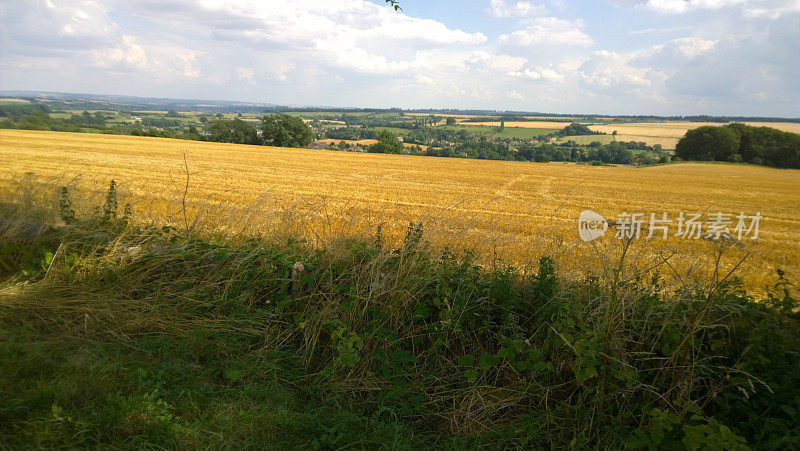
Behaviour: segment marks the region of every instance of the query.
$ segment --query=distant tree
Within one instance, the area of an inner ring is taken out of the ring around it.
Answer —
[[[456,123],[456,119],[453,117],[447,117],[446,120],[446,125],[455,125]]]
[[[181,115],[175,110],[170,110],[164,115],[167,117],[181,117]]]
[[[734,154],[738,154],[740,139],[739,135],[735,131],[727,127],[713,126],[704,126],[695,129],[689,130],[676,146],[676,155],[685,160],[712,161],[732,161],[735,159]]]
[[[214,119],[208,122],[206,126],[208,134],[208,139],[212,141],[243,144],[260,144],[255,129],[245,122],[237,118],[233,119],[226,119]]]
[[[368,152],[373,153],[391,153],[395,154],[402,153],[404,147],[402,142],[399,141],[397,135],[387,130],[382,130],[378,136],[378,143],[369,146]]]
[[[283,114],[279,115],[271,115],[263,116],[261,120],[262,141],[264,145],[283,147],[307,147],[314,141],[315,137],[313,130],[298,117]]]
[[[800,135],[783,131],[768,127],[754,127],[739,123],[733,123],[724,127],[735,131],[739,136],[740,142],[738,154],[734,156],[737,160],[755,164],[789,168],[800,168]]]
[[[585,135],[600,134],[592,130],[587,126],[583,124],[573,122],[569,125],[564,128],[557,133],[558,136],[574,136]]]

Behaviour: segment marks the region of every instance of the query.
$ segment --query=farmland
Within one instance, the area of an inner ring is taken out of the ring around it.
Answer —
[[[688,130],[704,126],[716,126],[725,125],[724,123],[710,122],[649,122],[590,125],[592,130],[610,134],[617,131],[617,141],[643,141],[650,145],[660,144],[664,149],[674,149],[676,144]],[[796,123],[766,122],[744,122],[748,125],[772,127],[784,131],[796,133],[800,133],[800,124]]]
[[[674,149],[677,142],[688,130],[707,125],[721,126],[733,118],[719,118],[714,122],[643,118],[591,116],[542,116],[488,112],[484,114],[424,113],[399,110],[378,110],[320,109],[298,110],[275,108],[260,111],[256,108],[224,108],[219,112],[202,111],[203,105],[189,105],[182,111],[156,109],[146,110],[110,105],[111,109],[47,109],[49,115],[18,117],[26,106],[32,113],[48,106],[47,102],[20,104],[10,97],[4,104],[13,120],[0,120],[1,128],[7,128],[123,134],[201,140],[218,140],[210,136],[209,128],[214,122],[240,120],[254,129],[260,127],[263,114],[286,114],[300,118],[312,128],[317,139],[316,148],[338,148],[341,141],[351,144],[344,150],[364,151],[381,131],[387,130],[402,138],[409,153],[491,159],[516,159],[517,155],[505,151],[527,145],[538,146],[551,143],[562,148],[561,156],[557,156],[552,149],[535,161],[613,162],[586,148],[596,142],[606,146],[615,141],[636,153],[613,163],[651,164],[669,159],[660,151]],[[800,129],[800,122],[749,122],[742,118],[739,122],[797,133]],[[582,134],[556,139],[571,122],[590,127]],[[575,146],[581,147],[582,158],[571,153]],[[91,107],[98,108],[104,106],[100,103]],[[0,119],[9,113],[0,112]],[[482,142],[476,150],[475,141]],[[55,103],[59,107],[72,105]],[[427,152],[431,146],[436,152]]]
[[[772,282],[776,269],[784,268],[794,281],[800,279],[800,220],[793,213],[800,200],[800,172],[739,165],[684,164],[642,168],[618,167],[591,167],[567,164],[542,164],[351,153],[108,135],[4,130],[0,132],[0,184],[6,196],[23,186],[26,172],[48,187],[43,196],[52,199],[52,190],[63,184],[99,197],[111,178],[117,181],[121,195],[131,202],[140,221],[158,220],[180,222],[179,205],[183,187],[185,154],[191,176],[187,196],[193,212],[206,212],[203,220],[210,227],[243,232],[301,234],[322,244],[340,234],[364,234],[382,223],[388,236],[400,237],[409,222],[423,221],[427,238],[437,245],[473,248],[486,259],[496,254],[523,268],[542,255],[553,255],[567,272],[586,273],[599,268],[593,248],[577,240],[575,225],[579,211],[589,208],[613,219],[622,212],[665,212],[674,219],[681,212],[759,213],[764,217],[757,243],[747,243],[746,250],[731,249],[731,266],[745,252],[751,253],[739,271],[750,288],[760,289]],[[686,272],[708,249],[704,241],[670,239],[641,245],[649,254],[678,249]],[[613,254],[619,242],[608,236],[601,243],[601,251]]]

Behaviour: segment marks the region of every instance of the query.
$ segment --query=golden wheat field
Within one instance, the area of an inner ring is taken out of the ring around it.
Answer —
[[[551,163],[527,163],[277,148],[125,136],[32,131],[0,130],[0,197],[20,199],[38,192],[42,203],[56,204],[58,186],[69,186],[75,194],[76,210],[89,212],[88,203],[99,201],[111,178],[119,185],[120,201],[132,203],[135,222],[160,221],[246,233],[301,235],[322,245],[341,236],[374,233],[380,224],[386,237],[401,237],[409,222],[423,221],[426,236],[434,245],[472,248],[487,262],[496,256],[523,268],[542,255],[552,255],[564,271],[586,275],[612,265],[622,246],[611,230],[593,245],[578,240],[577,219],[580,210],[591,209],[614,221],[620,213],[667,213],[672,219],[682,212],[762,214],[758,241],[747,240],[726,250],[721,267],[727,272],[746,254],[750,254],[737,271],[747,285],[759,289],[774,281],[775,269],[784,268],[792,281],[800,280],[800,218],[796,215],[800,199],[800,171],[738,165],[706,164],[679,164],[644,168],[598,167]],[[669,262],[661,271],[679,281],[709,270],[714,242],[671,237],[667,239],[636,240],[626,254],[630,263]],[[185,193],[188,208],[184,217],[182,203]],[[190,176],[186,190],[186,166]]]

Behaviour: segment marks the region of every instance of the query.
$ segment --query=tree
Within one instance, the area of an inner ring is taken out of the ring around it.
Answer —
[[[732,129],[728,127],[712,126],[705,126],[689,130],[676,146],[676,155],[685,160],[712,161],[734,161],[734,154],[738,154],[740,139],[739,135]]]
[[[289,115],[281,114],[279,115],[273,115],[263,116],[261,120],[262,142],[266,145],[281,147],[307,147],[314,141],[315,137],[313,130],[299,118]]]
[[[569,136],[588,135],[597,134],[599,133],[592,131],[588,126],[578,123],[574,122],[557,132],[558,136]]]
[[[368,152],[373,153],[390,153],[397,154],[402,152],[404,148],[403,143],[399,141],[396,135],[390,131],[386,130],[382,130],[378,136],[378,143],[369,146]]]
[[[447,117],[446,120],[446,125],[455,125],[456,123],[456,119],[453,117]]]
[[[226,119],[214,119],[208,122],[206,128],[209,134],[208,139],[212,141],[243,144],[259,144],[259,142],[255,129],[245,122],[239,119]]]

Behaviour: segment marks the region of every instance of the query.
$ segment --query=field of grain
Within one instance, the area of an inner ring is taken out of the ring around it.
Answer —
[[[551,163],[545,164],[422,157],[266,147],[124,136],[30,131],[0,130],[0,198],[26,198],[33,186],[48,186],[39,202],[55,204],[57,187],[65,185],[98,201],[111,178],[117,180],[121,201],[133,203],[134,221],[199,222],[202,226],[270,235],[280,231],[323,243],[343,234],[369,233],[382,224],[385,236],[400,237],[410,221],[423,221],[427,237],[435,245],[473,248],[490,261],[493,254],[522,267],[544,255],[553,255],[564,271],[599,272],[619,251],[621,244],[611,232],[592,246],[578,240],[576,222],[580,210],[593,209],[613,221],[622,212],[661,213],[675,219],[680,212],[762,214],[758,240],[728,249],[722,267],[733,267],[738,257],[751,253],[739,271],[748,286],[759,288],[774,281],[775,269],[784,268],[794,282],[800,280],[800,219],[795,213],[800,201],[800,171],[738,165],[706,164],[680,164],[644,168],[583,166]],[[670,258],[677,280],[710,268],[712,242],[674,238],[636,241],[627,258]],[[183,217],[181,205],[185,180],[184,155],[190,171],[187,217]]]
[[[508,127],[531,128],[560,130],[569,125],[569,123],[556,121],[506,121],[504,126]],[[499,121],[495,122],[476,122],[470,123],[470,125],[489,126],[494,127],[498,127],[502,124]]]

